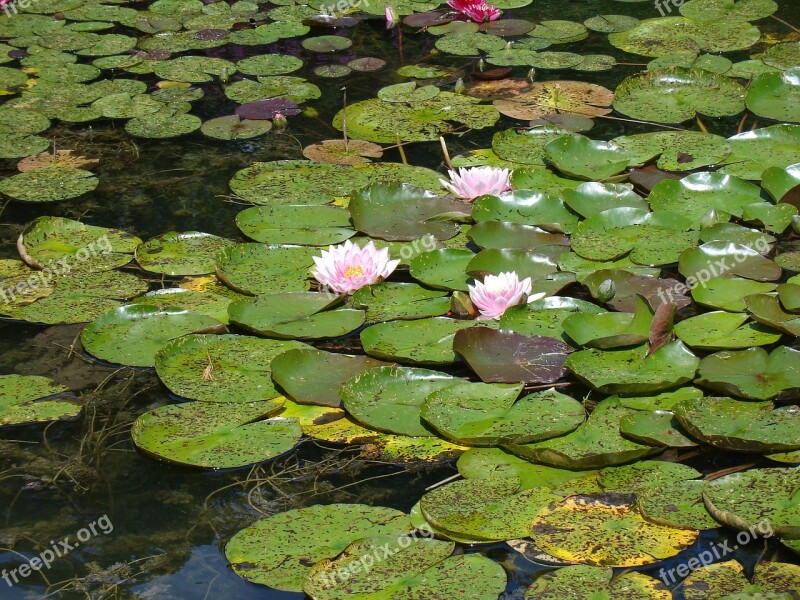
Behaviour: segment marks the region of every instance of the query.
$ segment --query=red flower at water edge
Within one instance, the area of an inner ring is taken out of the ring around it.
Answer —
[[[452,8],[478,23],[497,20],[501,15],[500,9],[493,5],[487,4],[486,0],[447,0],[447,4]]]

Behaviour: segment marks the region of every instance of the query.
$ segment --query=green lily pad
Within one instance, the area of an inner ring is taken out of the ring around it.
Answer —
[[[745,179],[759,180],[765,170],[771,167],[785,168],[800,161],[800,125],[782,124],[745,132],[731,137],[728,140],[733,152],[726,159],[726,164],[720,171],[726,174],[735,175]]]
[[[685,294],[688,290],[687,286],[674,279],[661,279],[646,272],[640,275],[636,274],[632,263],[628,264],[618,262],[612,263],[588,263],[586,268],[591,271],[583,280],[583,284],[587,287],[594,298],[599,299],[602,295],[606,304],[615,310],[627,312],[634,312],[638,296],[644,296],[655,310],[663,302],[671,302],[679,308],[690,305],[691,301]],[[609,299],[600,291],[603,285],[609,286],[613,284],[614,295]],[[574,268],[569,264],[577,261],[566,262],[563,256],[560,265],[562,269],[569,267]],[[579,268],[583,268],[583,263],[578,263]],[[615,268],[605,268],[606,264]]]
[[[750,317],[745,314],[716,311],[692,317],[676,324],[674,331],[678,338],[692,348],[704,350],[719,350],[748,348],[754,346],[763,346],[772,344],[778,341],[782,334],[759,323],[748,322]]]
[[[691,288],[698,284],[702,285],[714,278],[724,274],[733,275],[757,281],[767,282],[777,280],[782,275],[782,269],[776,264],[751,248],[740,244],[721,241],[714,241],[705,243],[696,248],[688,249],[681,254],[679,262],[679,271],[686,279],[687,286]]]
[[[283,512],[258,521],[234,535],[225,548],[226,556],[235,572],[249,581],[281,590],[300,592],[313,565],[321,560],[333,558],[341,553],[350,543],[369,536],[386,535],[400,535],[410,532],[413,527],[407,515],[394,509],[356,504],[333,504],[329,505],[317,505]],[[311,530],[315,535],[308,535]]]
[[[298,291],[306,291],[309,287],[309,270],[313,265],[312,257],[318,250],[314,248],[287,246],[268,246],[260,244],[239,244],[225,249],[217,258],[217,276],[227,285],[235,290],[248,294],[261,294]]]
[[[313,37],[303,39],[302,46],[308,50],[321,53],[326,53],[344,50],[352,46],[353,41],[343,36],[329,35]]]
[[[629,395],[658,392],[686,383],[692,380],[700,362],[681,341],[675,341],[661,347],[650,355],[646,345],[627,350],[606,351],[591,349],[576,352],[567,358],[566,366],[576,377],[587,385],[604,393]]]
[[[215,259],[221,251],[233,245],[232,241],[209,234],[200,232],[169,232],[151,239],[136,248],[136,259],[139,265],[147,271],[171,276],[188,275],[199,275],[213,273],[215,269]]]
[[[369,236],[389,240],[412,240],[428,236],[441,240],[452,238],[459,232],[459,225],[453,219],[463,221],[468,218],[468,206],[464,203],[406,183],[385,185],[381,184],[374,184],[353,193],[349,207],[355,228]]]
[[[344,407],[350,415],[370,428],[385,432],[418,437],[429,437],[434,435],[425,425],[420,416],[421,405],[429,394],[458,382],[455,378],[440,372],[414,368],[388,366],[378,367],[357,375],[340,386],[340,394]]]
[[[276,205],[251,207],[237,214],[236,223],[240,230],[255,241],[268,244],[293,244],[315,246],[321,246],[340,243],[356,234],[350,223],[349,212],[344,208],[328,206],[274,204]]]
[[[42,137],[25,133],[10,133],[3,133],[3,137],[0,141],[0,158],[22,158],[40,153],[46,150],[50,147],[50,141]],[[0,130],[2,130],[2,123],[0,123]]]
[[[440,135],[453,131],[456,126],[465,126],[470,129],[481,129],[493,126],[501,116],[494,107],[480,104],[480,99],[442,91],[434,98],[407,106],[399,103],[388,103],[378,99],[365,100],[348,106],[346,110],[341,111],[334,117],[333,125],[341,131],[344,115],[346,111],[347,131],[350,138],[380,143],[397,143],[398,138],[404,141],[426,141],[437,140]]]
[[[800,313],[800,284],[794,283],[787,283],[777,286],[777,289],[782,306],[787,310],[793,313]]]
[[[742,216],[745,221],[757,224],[767,231],[775,233],[781,233],[787,229],[792,223],[794,218],[798,213],[798,209],[791,204],[785,203],[772,204],[768,202],[757,202],[745,207]]]
[[[571,212],[560,198],[555,196],[530,190],[518,190],[510,192],[505,192],[497,196],[486,195],[476,198],[473,204],[472,216],[475,221],[480,222],[491,220],[537,226],[548,231],[560,233],[571,233],[579,221],[578,216]]]
[[[747,106],[750,111],[759,116],[781,121],[800,122],[796,109],[798,101],[800,101],[800,67],[794,67],[782,73],[766,73],[759,75],[751,82],[747,95]]]
[[[60,420],[71,420],[77,418],[82,410],[81,405],[61,399],[47,399],[67,391],[67,387],[43,376],[29,376],[10,374],[0,376],[0,427],[33,423],[39,423]]]
[[[800,351],[782,345],[769,353],[761,348],[751,348],[737,352],[721,352],[705,357],[701,362],[698,374],[698,384],[736,396],[751,399],[760,400],[797,395],[800,389]]]
[[[725,398],[707,398],[699,400],[686,400],[679,403],[674,407],[674,413],[683,428],[695,438],[722,450],[745,452],[758,452],[762,453],[794,451],[800,447],[800,433],[798,433],[798,411],[793,407],[774,408],[772,402],[746,402]]]
[[[374,324],[361,331],[360,338],[365,351],[368,355],[385,360],[397,360],[414,364],[433,364],[444,365],[456,362],[457,357],[453,349],[454,338],[460,330],[474,326],[474,321],[458,320],[445,317],[434,317],[408,321],[391,321]]]
[[[522,130],[510,129],[497,132],[492,136],[492,151],[501,159],[529,165],[545,166],[545,146],[568,132],[564,129],[550,126],[542,126]],[[525,104],[521,104],[527,96],[522,94],[511,99],[495,101],[495,106],[504,114],[517,118],[521,116],[535,118],[541,115],[541,99],[538,95],[529,100],[538,108],[536,113]],[[524,186],[517,184],[514,189],[522,189],[528,187],[539,190],[538,186]],[[560,87],[552,93],[557,95],[561,93]]]
[[[775,283],[759,282],[733,276],[725,275],[713,278],[703,285],[692,288],[691,295],[698,304],[712,308],[734,312],[743,312],[747,309],[744,298],[751,295],[768,293],[774,291],[776,287]]]
[[[631,118],[661,123],[679,123],[694,118],[698,113],[711,117],[719,117],[737,115],[745,109],[745,89],[737,83],[721,75],[702,70],[692,70],[675,68],[670,70],[648,71],[628,77],[617,87],[613,104],[615,109]]]
[[[201,118],[187,114],[173,114],[169,111],[149,114],[132,119],[125,125],[126,131],[135,137],[154,139],[172,138],[192,133],[201,127],[202,123]]]
[[[247,336],[231,335],[188,335],[176,339],[167,344],[156,354],[155,361],[156,372],[164,384],[176,395],[198,401],[242,403],[273,400],[281,396],[271,383],[270,360],[287,350],[306,348],[302,343],[265,340]],[[276,406],[282,405],[283,400],[275,401]]]
[[[592,182],[585,182],[573,190],[565,190],[560,194],[568,207],[585,218],[590,217],[606,210],[626,207],[646,210],[648,206],[646,201],[634,192],[632,184],[623,184]]]
[[[762,176],[762,187],[769,192],[773,199],[776,203],[780,202],[791,192],[800,186],[800,163],[782,168],[773,167],[765,170]]]
[[[231,322],[259,335],[281,339],[316,339],[342,336],[359,328],[365,321],[365,311],[346,308],[327,310],[340,301],[338,297],[327,293],[305,292],[288,292],[283,293],[260,295],[253,299],[239,300],[229,305],[229,315]]]
[[[128,264],[133,256],[133,252],[141,242],[139,238],[120,230],[86,225],[78,221],[59,217],[39,217],[24,229],[18,241],[18,249],[23,259],[34,268],[47,270],[52,275],[65,275],[69,273],[88,273],[108,270]]]
[[[547,160],[563,173],[573,178],[591,180],[605,180],[621,172],[628,166],[630,159],[624,150],[612,143],[592,140],[579,134],[573,134],[560,137],[547,144],[544,149]]]
[[[673,556],[693,543],[697,537],[697,532],[658,525],[644,520],[636,508],[634,497],[620,494],[603,494],[592,496],[571,496],[542,510],[533,520],[530,536],[538,547],[558,558],[596,566],[636,566],[648,564]]]
[[[224,79],[235,73],[237,69],[234,63],[220,58],[191,56],[184,56],[174,59],[160,62],[155,68],[155,73],[159,78],[172,81],[196,83],[203,83],[212,81],[214,76]]]
[[[600,471],[599,482],[602,488],[607,492],[624,493],[638,493],[649,488],[656,489],[665,484],[690,480],[700,477],[701,473],[695,469],[686,465],[659,460],[645,460],[622,466],[606,467]]]
[[[468,283],[471,279],[466,273],[467,267],[475,256],[472,251],[454,248],[445,248],[422,253],[412,259],[410,263],[410,272],[413,277],[424,284],[437,289],[468,291]]]
[[[659,169],[671,171],[689,171],[721,163],[731,152],[730,146],[723,137],[702,132],[686,131],[655,132],[616,137],[611,141],[632,156],[631,164],[643,164],[658,157],[656,165]]]
[[[494,446],[510,444],[527,444],[563,435],[573,430],[584,421],[585,412],[582,405],[570,397],[552,390],[531,394],[517,400],[522,385],[472,383],[462,382],[431,393],[425,400],[421,409],[421,417],[442,435],[456,443],[473,446]]]
[[[637,301],[636,310],[633,314],[616,312],[590,313],[577,313],[566,317],[562,323],[563,331],[579,345],[602,349],[639,345],[647,341],[653,316],[653,311],[644,297],[639,297]]]
[[[490,248],[495,249],[507,248],[520,250],[535,251],[539,250],[544,253],[554,252],[566,249],[569,243],[565,235],[546,232],[534,226],[490,220],[491,221],[482,221],[470,228],[467,234],[469,239],[482,249]]]
[[[529,461],[566,469],[594,469],[633,461],[659,452],[659,449],[627,440],[619,434],[619,423],[621,419],[636,412],[623,406],[618,398],[609,398],[600,402],[585,422],[572,432],[564,436],[532,444],[506,446],[506,449]]]
[[[357,597],[371,593],[378,597],[427,597],[436,598],[455,597],[469,599],[489,598],[502,592],[505,587],[507,577],[502,567],[490,559],[477,554],[449,556],[454,547],[452,543],[417,537],[385,537],[367,538],[351,544],[334,560],[321,561],[312,569],[305,586],[306,593],[316,600],[330,600],[343,597]],[[360,568],[368,561],[384,551],[390,552],[389,558],[381,561],[380,566],[373,570]]]
[[[500,327],[528,336],[547,336],[570,343],[570,339],[566,334],[563,327],[564,320],[573,315],[584,314],[604,314],[605,310],[590,302],[568,297],[553,296],[540,299],[533,302],[509,308],[500,318]]]
[[[354,293],[349,300],[349,305],[354,308],[366,309],[366,318],[368,322],[373,323],[397,319],[410,320],[430,317],[443,316],[449,311],[451,304],[450,295],[443,291],[429,290],[413,283],[401,283],[385,282],[377,285],[367,286]]]
[[[690,0],[680,7],[681,15],[697,21],[718,22],[724,20],[732,20],[755,21],[771,15],[778,9],[778,5],[772,0],[741,0],[733,3],[726,0]]]
[[[773,598],[779,600],[788,600],[797,588],[798,575],[796,566],[778,562],[762,562],[756,566],[752,585],[741,564],[733,559],[726,561],[702,566],[688,575],[682,584],[686,600],[703,600],[711,596],[731,600],[743,600],[763,598]]]
[[[17,174],[0,181],[0,192],[14,199],[29,202],[48,202],[64,200],[78,197],[94,190],[98,186],[99,181],[94,174],[86,170],[62,166],[47,166],[35,170]]]
[[[337,354],[309,348],[291,349],[276,356],[272,360],[270,367],[273,379],[289,397],[297,403],[336,407],[342,405],[338,390],[344,382],[370,369],[387,364],[368,357]]]
[[[420,501],[420,507],[424,517],[437,528],[449,534],[470,539],[499,541],[524,537],[528,533],[531,519],[549,503],[562,499],[547,488],[533,488],[519,492],[519,481],[505,478],[494,478],[486,480],[471,479],[453,482],[425,494]]]
[[[150,305],[128,305],[107,312],[85,327],[81,334],[81,340],[85,349],[100,360],[131,366],[148,367],[154,366],[156,353],[170,341],[183,335],[217,329],[222,325],[213,318],[183,310],[167,308],[160,309]]]
[[[418,87],[414,81],[390,85],[380,89],[377,94],[380,99],[386,102],[395,102],[410,103],[419,102],[432,99],[440,93],[440,89],[433,85],[429,85]]]
[[[705,482],[698,480],[669,482],[642,490],[637,496],[637,505],[643,517],[649,521],[669,527],[692,530],[705,530],[719,528],[719,523],[713,519],[704,506],[702,493],[704,488]]]
[[[243,297],[219,283],[214,291],[201,291],[179,288],[165,288],[149,292],[132,300],[132,303],[149,305],[161,308],[168,307],[182,309],[212,317],[225,325],[229,324],[228,313],[228,304]]]
[[[229,116],[220,117],[204,122],[201,128],[201,132],[209,137],[222,140],[236,140],[251,139],[265,134],[272,129],[272,122],[267,120],[254,120],[242,119],[237,115],[227,115]]]
[[[231,405],[203,402],[193,402],[179,405],[168,405],[141,415],[133,425],[132,436],[135,445],[142,451],[159,459],[175,464],[213,469],[241,467],[275,458],[293,449],[303,435],[297,420],[281,418],[267,418],[281,408],[278,404],[271,402],[238,403]]]
[[[236,67],[239,72],[247,75],[264,76],[284,75],[295,71],[299,69],[303,66],[303,61],[299,58],[291,55],[277,54],[262,54],[242,59],[236,63]]]
[[[766,294],[757,294],[745,297],[745,301],[748,311],[756,321],[774,328],[794,336],[800,336],[800,317],[796,314],[785,311],[781,305],[779,298]]]
[[[583,473],[550,467],[545,465],[531,463],[515,456],[499,448],[470,448],[458,459],[457,466],[460,474],[467,479],[480,479],[496,478],[519,479],[520,485],[520,491],[537,487],[544,487],[552,489],[559,489],[563,484],[583,476]]]
[[[760,530],[764,523],[769,524],[769,534],[790,539],[800,539],[800,528],[797,524],[799,508],[796,494],[800,480],[800,468],[766,468],[730,474],[707,483],[703,492],[706,507],[715,518],[723,523],[736,529]]]

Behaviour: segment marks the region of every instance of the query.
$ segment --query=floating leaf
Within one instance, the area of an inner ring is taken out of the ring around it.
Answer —
[[[737,352],[721,352],[707,356],[701,362],[698,374],[698,384],[733,395],[750,399],[763,400],[779,397],[795,396],[800,390],[800,351],[784,346],[775,349],[770,353],[761,348],[751,348]]]
[[[43,376],[30,376],[11,374],[0,376],[0,426],[6,426],[45,422],[60,420],[73,420],[80,415],[82,408],[79,404],[70,402],[65,399],[48,398],[67,391],[67,387]]]

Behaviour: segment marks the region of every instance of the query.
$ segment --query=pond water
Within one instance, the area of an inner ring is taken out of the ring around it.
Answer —
[[[75,540],[81,530],[94,523],[96,531],[48,569],[32,573],[10,586],[0,580],[0,597],[15,600],[41,598],[198,599],[230,598],[288,600],[306,596],[249,583],[230,568],[224,547],[234,534],[265,516],[315,504],[360,503],[408,512],[431,486],[456,474],[455,460],[393,464],[381,454],[304,437],[295,449],[272,461],[238,469],[205,470],[167,464],[136,449],[131,438],[132,423],[145,412],[184,400],[170,393],[152,369],[128,367],[93,358],[80,344],[84,323],[49,325],[7,319],[0,321],[0,373],[51,377],[79,397],[84,409],[80,419],[2,428],[0,434],[0,574],[11,571],[61,540]],[[399,68],[420,63],[461,68],[467,85],[479,58],[436,50],[437,36],[413,27],[386,29],[383,16],[365,15],[363,22],[336,29],[313,22],[308,33],[257,46],[232,44],[181,53],[233,61],[264,54],[289,54],[303,59],[303,66],[290,75],[307,79],[320,89],[319,97],[300,103],[301,113],[288,118],[287,129],[244,140],[222,141],[195,133],[168,139],[146,139],[128,134],[124,119],[99,118],[85,123],[67,123],[52,114],[52,126],[42,134],[55,150],[69,150],[99,162],[84,166],[99,178],[97,189],[62,202],[22,202],[0,194],[0,259],[20,259],[16,241],[26,225],[41,217],[62,217],[97,226],[123,230],[145,241],[169,231],[201,231],[241,243],[249,241],[238,229],[235,216],[251,204],[233,195],[229,183],[236,173],[254,163],[304,159],[304,147],[343,135],[331,125],[345,98],[349,105],[375,98],[379,89],[411,79],[396,75]],[[593,31],[583,40],[550,46],[547,51],[611,55],[620,63],[601,71],[535,68],[534,81],[567,80],[597,84],[614,91],[625,79],[643,70],[652,58],[626,52],[610,45],[607,34]],[[530,5],[505,10],[503,17],[535,22],[562,20],[580,23],[598,14],[622,14],[645,20],[661,16],[653,2],[630,0],[536,0]],[[739,560],[749,574],[760,559],[798,564],[797,557],[774,538],[737,545],[736,530],[720,528],[704,531],[678,555],[635,570],[655,577],[714,545],[742,546],[727,557]],[[614,112],[596,121],[586,135],[595,141],[677,127],[729,137],[739,133],[743,110],[723,116],[667,122],[667,128]],[[727,469],[789,467],[758,454],[726,451],[703,447],[670,448],[654,458],[685,463],[706,475]],[[504,598],[522,598],[527,587],[554,566],[527,558],[502,542],[459,546],[458,552],[478,553],[502,565],[509,577]],[[723,54],[736,64],[776,43],[799,40],[800,6],[789,0],[778,0],[777,18],[755,20],[764,41]],[[231,114],[241,104],[226,97],[224,87],[247,76],[236,74],[225,84],[216,73],[208,83],[195,84],[206,94],[192,103],[191,113],[204,121]],[[491,147],[495,133],[529,125],[527,121],[500,115],[495,125],[446,135],[449,156]],[[380,160],[448,171],[437,137],[430,141],[405,144],[400,153],[392,141]],[[316,67],[344,64],[361,57],[377,57],[387,62],[381,70],[331,78],[316,75]],[[325,53],[303,48],[300,39],[333,34],[353,40],[350,49]],[[560,390],[591,407],[607,396],[567,374]],[[363,354],[357,333],[310,343],[333,352]],[[176,286],[181,278],[148,273],[132,265],[123,268],[147,282],[151,290]],[[135,79],[146,83],[151,93],[160,77],[109,68],[101,77]],[[146,39],[159,35],[114,22],[99,31]],[[789,226],[776,233],[778,251],[797,250],[797,237]],[[3,22],[24,18],[23,14],[0,18],[0,53],[8,40],[14,48],[27,47],[21,36],[4,36]],[[21,157],[0,158],[0,183],[15,175]],[[429,367],[460,377],[478,378],[460,362]],[[66,0],[54,8],[70,22],[103,21],[100,17],[71,21],[68,14],[83,2]],[[786,334],[761,346],[798,348],[796,335]],[[559,295],[594,301],[586,289],[575,283]],[[782,122],[748,114],[745,130]],[[800,92],[795,88],[787,107],[800,122]],[[663,264],[662,277],[681,277],[674,260]],[[681,319],[709,310],[693,303],[679,313]],[[288,0],[257,5],[261,11],[297,5]],[[524,82],[530,66],[513,66],[514,80]],[[0,97],[0,108],[21,95],[17,87]],[[112,3],[143,11],[149,2]],[[414,282],[404,268],[392,281]],[[32,10],[47,14],[47,0],[39,0]],[[20,70],[19,56],[0,67]],[[433,84],[452,92],[453,79]],[[786,372],[798,369],[795,356],[789,357]],[[694,351],[701,359],[714,351],[703,347]],[[796,402],[795,388],[780,399]],[[259,12],[257,25],[272,21]],[[94,57],[80,56],[79,63],[90,64]],[[0,73],[0,95],[6,81]]]

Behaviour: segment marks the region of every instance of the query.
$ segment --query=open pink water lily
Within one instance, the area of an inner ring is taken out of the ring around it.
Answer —
[[[496,195],[511,189],[510,178],[511,172],[507,169],[488,167],[460,168],[456,171],[448,171],[450,181],[441,179],[440,183],[452,193],[465,199],[473,199],[486,194]]]
[[[312,270],[313,276],[324,286],[340,294],[348,294],[365,286],[377,283],[386,278],[395,270],[400,261],[389,259],[388,249],[377,250],[372,240],[362,248],[348,240],[344,244],[336,246],[330,246],[328,251],[322,251],[320,256],[313,257],[316,266]]]
[[[545,293],[531,294],[532,284],[530,277],[520,280],[516,272],[503,272],[498,275],[487,275],[482,282],[478,281],[473,285],[468,286],[471,301],[480,313],[479,319],[498,319],[510,307],[539,299],[545,296]]]
[[[448,0],[448,5],[455,10],[466,16],[477,23],[481,23],[498,19],[502,13],[496,6],[489,4],[484,0]]]

